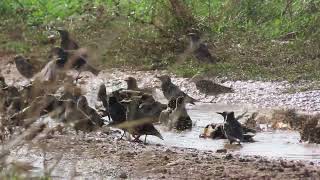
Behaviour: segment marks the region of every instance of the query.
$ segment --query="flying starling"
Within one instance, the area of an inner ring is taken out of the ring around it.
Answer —
[[[223,130],[226,137],[229,141],[231,145],[233,142],[237,142],[240,144],[241,141],[242,143],[244,138],[243,135],[243,131],[242,126],[239,122],[235,117],[234,112],[226,112],[226,111],[221,113],[219,112],[217,113],[221,115],[224,117],[224,121]]]
[[[53,62],[54,60],[56,65],[60,70],[62,69],[66,70],[70,69],[74,69],[78,71],[77,79],[79,79],[80,73],[84,71],[88,71],[95,75],[98,75],[100,71],[89,64],[88,65],[87,58],[88,58],[85,50],[83,49],[79,49],[73,52],[69,52],[62,49],[63,48],[56,47],[51,50],[49,57],[53,58]]]
[[[185,97],[181,96],[176,99],[176,106],[175,108],[169,116],[169,118],[168,125],[169,129],[175,129],[179,131],[181,131],[188,130],[192,128],[192,121],[186,110],[185,105],[184,98]]]
[[[213,56],[210,52],[208,47],[207,44],[201,42],[200,40],[200,36],[196,33],[189,33],[188,35],[190,38],[190,48],[194,55],[199,61],[207,63],[216,63],[217,61],[217,57]]]
[[[79,49],[79,45],[71,38],[68,31],[66,30],[60,29],[56,30],[59,32],[61,40],[61,48],[65,50],[74,50]]]
[[[187,94],[180,90],[180,88],[171,82],[171,78],[167,75],[164,75],[157,77],[162,83],[161,86],[161,90],[162,88],[163,93],[167,100],[171,100],[173,98],[177,98],[181,96],[183,96],[186,103],[190,103],[193,104],[198,101],[187,95]]]
[[[35,70],[33,66],[29,61],[29,59],[23,58],[25,57],[19,55],[19,56],[14,57],[14,61],[17,69],[21,75],[28,79],[32,78],[35,73]]]

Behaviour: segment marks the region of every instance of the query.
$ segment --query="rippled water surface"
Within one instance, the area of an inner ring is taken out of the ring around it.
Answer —
[[[196,122],[194,127],[191,131],[180,133],[166,131],[160,126],[158,126],[165,140],[162,141],[154,137],[148,137],[148,140],[154,143],[159,143],[168,146],[172,146],[188,148],[193,148],[203,150],[210,150],[215,151],[224,148],[230,149],[233,153],[245,155],[258,155],[270,158],[280,158],[296,160],[304,160],[320,162],[320,145],[299,143],[300,137],[299,132],[278,130],[274,131],[266,131],[257,133],[254,139],[257,141],[253,143],[243,143],[242,146],[230,146],[227,140],[216,140],[199,138],[199,136],[202,132],[204,127],[208,124],[213,123],[223,123],[223,117],[215,113],[217,112],[227,110],[235,111],[236,114],[241,114],[242,112],[254,110],[255,108],[251,107],[219,104],[199,104],[201,105],[191,106],[188,108],[188,112],[192,120]]]

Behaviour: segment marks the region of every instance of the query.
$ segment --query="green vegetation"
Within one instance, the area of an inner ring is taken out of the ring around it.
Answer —
[[[318,70],[320,60],[320,2],[315,0],[280,0],[276,1],[238,0],[99,0],[92,1],[73,0],[1,0],[0,4],[0,42],[0,51],[26,54],[33,57],[43,58],[50,47],[46,42],[46,37],[50,34],[56,33],[53,28],[60,27],[66,27],[80,43],[83,47],[89,47],[94,63],[102,67],[133,67],[139,69],[147,69],[164,68],[184,76],[191,76],[198,72],[208,73],[212,75],[225,76],[234,79],[248,79],[287,80],[294,81],[303,79],[312,80],[320,80],[320,74]],[[199,64],[195,58],[188,56],[180,58],[188,44],[187,33],[191,28],[198,29],[202,35],[202,39],[207,42],[211,51],[219,57],[220,62],[214,65]]]

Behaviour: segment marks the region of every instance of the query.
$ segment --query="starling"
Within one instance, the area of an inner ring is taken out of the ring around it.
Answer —
[[[0,89],[6,88],[8,86],[5,81],[5,78],[4,77],[0,75]]]
[[[158,121],[158,119],[162,111],[166,109],[167,107],[166,105],[159,102],[155,100],[152,96],[152,95],[147,94],[143,94],[141,97],[140,101],[141,101],[139,108],[140,112],[146,116],[150,117],[155,118],[155,121]]]
[[[89,132],[95,130],[96,126],[84,113],[77,108],[77,104],[72,100],[70,99],[66,101],[66,106],[62,120],[62,122],[66,123],[72,126],[76,131],[78,133],[79,130],[86,132]]]
[[[23,107],[21,106],[23,105],[21,96],[17,88],[13,86],[8,86],[4,88],[3,87],[1,94],[2,94],[1,101],[2,110],[7,112],[6,113],[10,116],[20,111]]]
[[[119,103],[116,97],[112,96],[110,96],[108,102],[109,111],[112,122],[111,121],[110,125],[117,125],[122,123],[126,121],[126,109],[123,105]]]
[[[35,70],[33,66],[29,61],[29,59],[25,59],[24,57],[19,55],[20,56],[16,56],[14,59],[15,64],[17,69],[21,75],[29,79],[32,78],[35,73]]]
[[[61,48],[65,50],[74,50],[79,49],[79,45],[71,38],[68,31],[66,30],[60,29],[56,30],[59,32],[61,40]]]
[[[106,109],[103,111],[103,115],[106,116],[108,116],[109,120],[111,120],[110,113],[109,115],[109,110],[108,97],[106,91],[106,86],[103,84],[101,84],[98,91],[97,100],[102,102],[103,106]]]
[[[152,94],[153,90],[150,88],[139,88],[137,84],[137,80],[136,79],[132,77],[129,77],[124,80],[127,82],[127,89],[130,90],[140,91],[145,93]]]
[[[136,99],[132,99],[124,102],[122,103],[125,103],[127,107],[127,121],[126,130],[133,136],[135,141],[138,141],[141,135],[145,135],[145,141],[143,142],[147,143],[146,142],[147,135],[152,135],[157,137],[163,140],[163,138],[159,131],[156,129],[152,123],[154,120],[147,115],[143,113],[139,107],[139,103]]]
[[[92,66],[87,62],[88,56],[85,50],[84,49],[80,49],[76,51],[74,51],[76,52],[70,55],[69,56],[66,66],[67,68],[71,68],[75,69],[80,73],[83,71],[88,71],[97,76],[98,75],[100,71]]]
[[[41,71],[35,75],[34,79],[42,83],[52,83],[57,81],[62,74],[64,74],[64,72],[59,68],[57,64],[58,64],[58,60],[52,60],[54,61],[49,61]]]
[[[199,91],[207,96],[207,95],[211,95],[213,96],[225,93],[233,93],[233,89],[229,87],[224,86],[213,82],[214,81],[209,80],[201,79],[203,78],[199,79],[197,78],[198,74],[191,79],[191,82],[194,82],[196,86],[196,87]]]
[[[50,57],[54,57],[53,56],[57,57],[57,61],[56,63],[59,68],[72,69],[78,70],[79,74],[83,71],[88,71],[95,75],[98,75],[100,71],[89,64],[88,65],[87,59],[88,59],[87,55],[86,50],[82,48],[72,52],[68,51],[65,51],[64,49],[57,47],[56,47],[52,49],[50,53]]]
[[[186,110],[185,105],[184,98],[185,97],[181,96],[176,99],[176,106],[175,108],[169,116],[168,126],[170,130],[173,129],[180,131],[188,130],[192,128],[192,121]]]
[[[161,86],[161,88],[166,99],[171,100],[173,98],[177,98],[181,96],[183,96],[186,103],[189,103],[194,104],[197,100],[189,96],[182,91],[181,92],[180,88],[171,82],[171,78],[167,75],[164,75],[157,77],[162,83]]]
[[[92,123],[96,126],[100,127],[104,125],[104,121],[98,113],[94,109],[90,107],[87,100],[85,96],[80,96],[77,102],[77,108],[87,116]]]
[[[189,33],[188,35],[190,38],[190,48],[193,52],[194,55],[199,61],[207,63],[216,63],[217,61],[217,57],[213,56],[210,52],[208,48],[207,44],[200,42],[200,38],[198,34],[196,33]]]
[[[224,121],[223,130],[226,137],[229,141],[231,145],[234,142],[238,142],[239,144],[244,141],[243,131],[242,126],[236,118],[235,119],[234,112],[226,112],[226,111],[222,113],[217,113],[224,117]]]

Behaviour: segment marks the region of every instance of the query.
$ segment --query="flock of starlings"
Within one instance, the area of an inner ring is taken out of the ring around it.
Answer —
[[[105,84],[101,84],[97,96],[97,100],[102,102],[103,106],[101,110],[97,111],[89,105],[87,100],[77,83],[82,71],[89,71],[95,75],[99,74],[99,70],[88,64],[87,57],[85,49],[79,47],[78,43],[74,41],[66,30],[58,29],[61,40],[61,46],[52,48],[49,54],[50,61],[38,72],[36,67],[27,59],[22,56],[17,56],[13,59],[17,69],[21,75],[33,81],[19,90],[16,86],[7,86],[4,76],[0,76],[1,112],[9,119],[9,123],[19,126],[27,126],[38,119],[43,116],[49,116],[67,125],[71,125],[76,131],[90,132],[104,126],[122,129],[124,131],[123,135],[127,134],[127,138],[133,137],[133,141],[139,141],[140,136],[145,135],[145,143],[147,135],[152,135],[163,139],[162,135],[154,126],[154,124],[161,124],[171,130],[179,132],[184,131],[191,130],[193,125],[192,121],[187,112],[185,105],[188,103],[195,104],[197,100],[184,93],[179,87],[172,83],[171,78],[167,75],[156,76],[161,82],[161,89],[165,97],[168,101],[168,104],[163,104],[155,100],[152,95],[153,89],[149,88],[138,88],[137,81],[134,77],[129,77],[125,80],[127,84],[127,89],[119,89],[108,94],[107,93]],[[210,136],[214,138],[224,138],[228,139],[230,143],[236,142],[240,144],[240,142],[251,141],[253,134],[248,133],[253,131],[241,125],[238,121],[233,112],[221,112],[225,122],[220,125],[212,124],[207,126],[206,130],[211,128],[211,132]],[[222,86],[211,81],[199,78],[194,81],[198,90],[206,95],[216,95],[222,93],[230,93],[234,91],[231,88]],[[200,38],[194,33],[190,33],[190,46],[195,56],[200,59],[206,58],[207,62],[214,63],[215,59],[211,55],[206,45],[200,42]],[[78,76],[74,79],[65,73],[71,69],[78,71]]]

